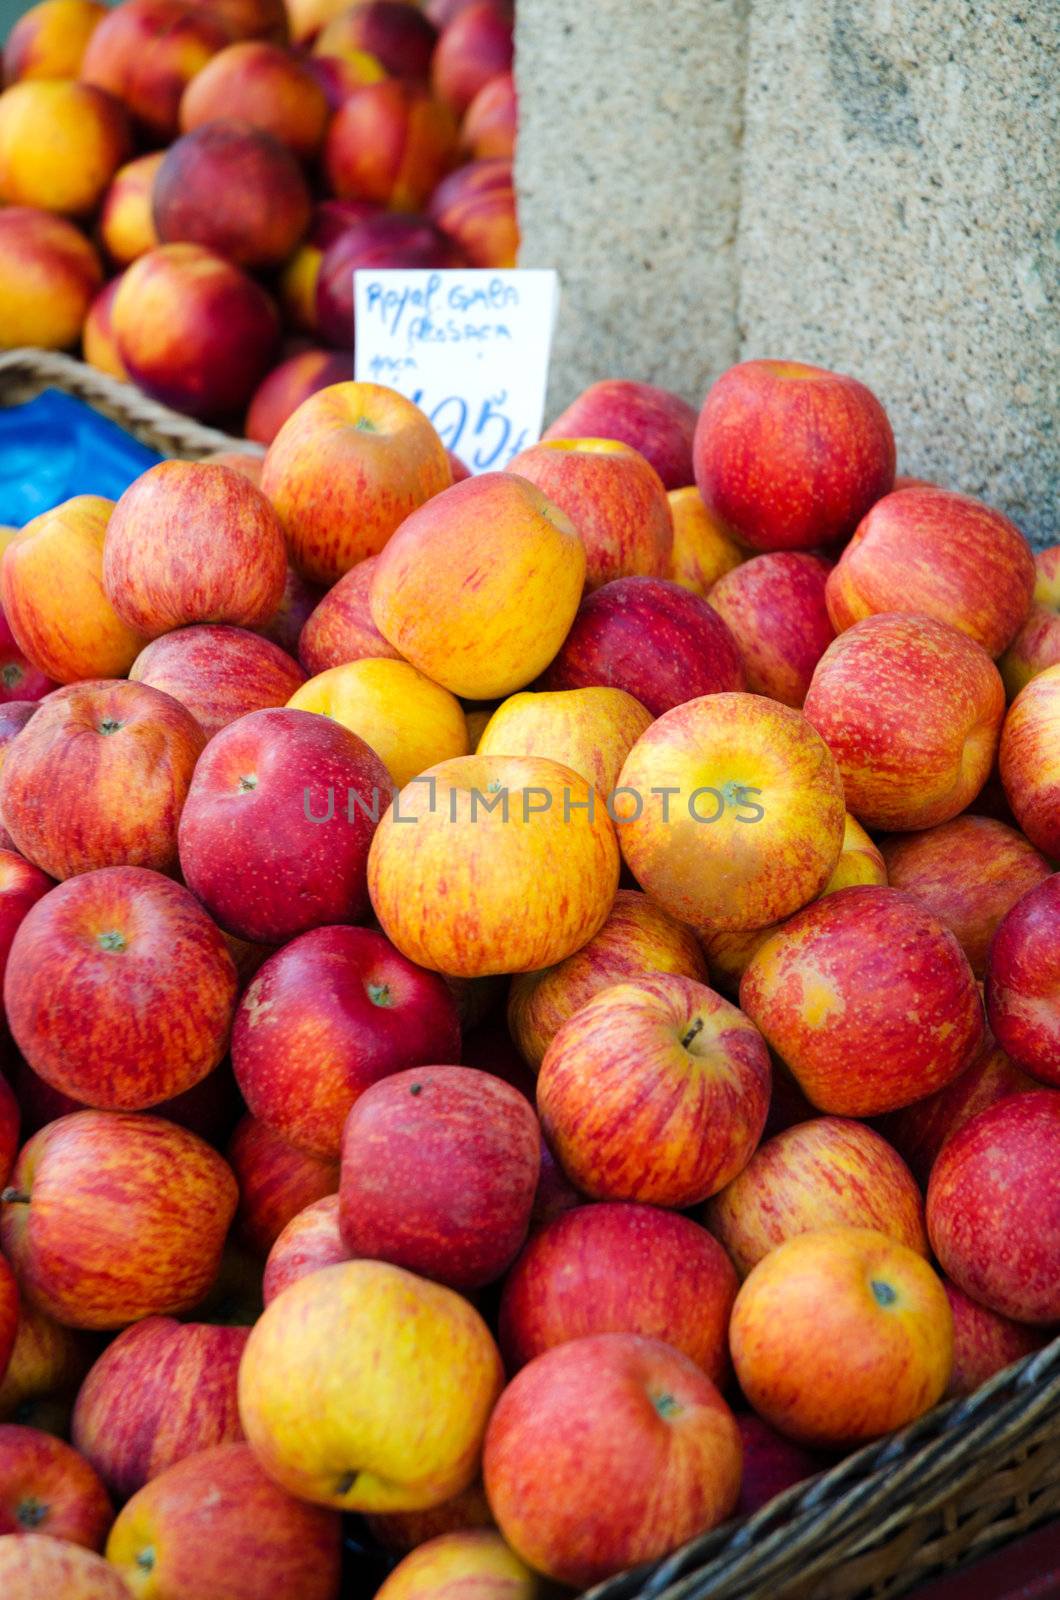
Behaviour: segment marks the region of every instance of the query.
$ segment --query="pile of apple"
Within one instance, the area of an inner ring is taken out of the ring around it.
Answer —
[[[424,415],[394,391],[344,382],[305,399],[258,464],[164,462],[114,503],[80,496],[5,538],[0,593],[8,638],[0,713],[0,933],[7,1079],[0,1087],[0,1543],[3,1600],[325,1600],[365,1591],[388,1559],[383,1600],[533,1600],[550,1580],[577,1589],[667,1552],[1042,1347],[1060,1323],[1060,546],[1036,558],[1009,519],[967,495],[900,478],[885,410],[860,382],[801,364],[751,360],[719,378],[699,415],[674,395],[632,381],[595,384],[505,471],[454,482],[446,449]]]
[[[512,173],[516,112],[512,75],[512,0],[363,0],[234,0],[125,0],[110,12],[96,0],[43,0],[17,22],[3,51],[5,91],[0,98],[0,348],[23,345],[63,349],[82,342],[86,361],[174,408],[268,444],[296,405],[314,391],[353,376],[353,273],[358,267],[514,267],[518,240]]]

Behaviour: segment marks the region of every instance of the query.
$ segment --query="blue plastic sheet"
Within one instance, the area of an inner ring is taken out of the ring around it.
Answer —
[[[142,473],[162,459],[113,422],[64,392],[49,389],[25,404],[0,410],[0,525],[20,527],[38,515],[76,495],[93,494],[115,499]]]

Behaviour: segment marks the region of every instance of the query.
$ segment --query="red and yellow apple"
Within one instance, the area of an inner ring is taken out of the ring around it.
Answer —
[[[817,663],[836,635],[824,599],[830,567],[821,557],[800,551],[775,551],[752,558],[719,577],[709,592],[710,604],[726,622],[741,652],[750,690],[796,708],[803,706]]]
[[[74,224],[61,217],[31,207],[7,206],[0,209],[0,350],[25,346],[62,350],[75,345],[92,302],[103,283],[103,269],[96,251]]]
[[[1059,872],[1045,879],[1021,897],[1000,922],[989,954],[986,995],[990,1025],[999,1045],[1018,1066],[1049,1087],[1060,1088],[1060,878]]]
[[[210,1447],[241,1439],[236,1390],[237,1369],[250,1331],[246,1328],[177,1321],[170,1317],[150,1316],[123,1331],[98,1358],[81,1385],[73,1412],[71,1436],[74,1446],[91,1465],[120,1504],[181,1459]]]
[[[525,686],[549,665],[561,645],[578,608],[585,571],[585,551],[579,536],[567,516],[530,482],[509,473],[487,473],[449,488],[408,517],[381,553],[373,574],[370,605],[373,622],[400,654],[438,683],[467,700],[497,699]]]
[[[462,707],[456,697],[402,659],[364,658],[329,669],[300,686],[287,703],[292,708],[324,715],[361,737],[378,754],[399,789],[430,767],[468,754],[468,730]]]
[[[601,685],[626,689],[656,717],[684,702],[708,695],[745,689],[745,672],[737,644],[725,623],[702,597],[668,580],[629,576],[606,584],[585,597],[540,683],[548,690],[568,690]]]
[[[438,184],[427,208],[429,217],[452,243],[473,267],[510,269],[516,266],[520,240],[512,163],[507,160],[492,159],[475,161],[458,168]]]
[[[1031,680],[1015,699],[1004,721],[999,754],[999,767],[1005,794],[1020,828],[1034,846],[1053,861],[1060,860],[1060,760],[1058,756],[1058,731],[1060,727],[1060,665],[1048,668]]]
[[[204,624],[181,628],[160,636],[142,650],[128,671],[130,679],[163,692],[186,708],[208,739],[235,720],[251,711],[283,706],[305,681],[305,673],[293,658],[269,640],[243,628],[222,624]]]
[[[866,1117],[901,1108],[953,1082],[977,1054],[984,1040],[983,1008],[973,974],[955,936],[909,896],[892,888],[852,887],[826,895],[779,928],[752,957],[740,985],[740,1005],[792,1073],[810,1102],[821,1111],[838,1116]]]
[[[141,868],[120,866],[76,876],[50,892],[24,917],[10,949],[3,995],[9,1027],[29,1064],[48,1084],[84,1103],[103,1109],[141,1110],[173,1097],[205,1078],[225,1053],[236,997],[236,971],[221,934],[186,888],[159,874]]]
[[[279,514],[294,564],[312,581],[331,584],[367,556],[376,555],[401,523],[451,482],[444,445],[422,412],[403,396],[375,385],[348,383],[322,390],[305,401],[280,429],[266,456],[261,486]]]
[[[103,88],[123,101],[152,143],[165,143],[177,135],[179,103],[186,86],[213,55],[230,43],[231,36],[225,24],[202,7],[181,0],[128,0],[108,13],[92,33],[82,57],[79,74],[82,81]]]
[[[973,802],[991,773],[1005,707],[1004,689],[996,667],[979,644],[946,623],[924,616],[897,613],[872,616],[843,632],[824,653],[813,675],[803,712],[831,749],[843,778],[847,806],[866,827],[902,831],[921,830],[951,820]]]
[[[301,1600],[337,1600],[341,1561],[341,1527],[337,1515],[294,1499],[268,1477],[246,1443],[217,1444],[177,1462],[138,1490],[119,1513],[105,1547],[108,1561],[126,1579],[137,1600],[204,1600],[213,1596],[227,1600],[256,1600],[269,1591]]]
[[[191,80],[181,98],[179,113],[181,132],[188,133],[219,119],[233,119],[271,135],[301,160],[309,161],[319,154],[330,112],[324,91],[306,64],[296,55],[268,39],[242,39],[221,50]]]
[[[154,180],[166,153],[159,151],[140,156],[122,166],[114,175],[103,201],[99,219],[100,238],[110,258],[121,268],[128,265],[160,244],[154,224],[152,206]]]
[[[370,841],[391,792],[390,774],[365,741],[329,718],[305,711],[269,708],[242,716],[215,735],[198,762],[181,818],[178,838],[181,869],[189,886],[224,930],[250,942],[275,945],[316,926],[360,921],[367,908],[366,871]],[[239,873],[232,873],[232,860],[240,861]]]
[[[525,1061],[536,1071],[558,1029],[601,990],[653,973],[673,974],[707,984],[707,966],[699,943],[692,931],[639,891],[619,888],[607,918],[598,932],[580,949],[556,965],[514,976],[509,990],[507,1016],[509,1030]]]
[[[1046,1331],[1004,1317],[973,1300],[954,1284],[943,1280],[954,1323],[954,1358],[950,1381],[945,1399],[961,1398],[973,1393],[990,1378],[1015,1362],[1036,1352],[1049,1340]]]
[[[357,52],[371,56],[379,62],[387,74],[396,78],[426,80],[429,74],[431,59],[437,40],[437,28],[416,5],[386,0],[366,0],[340,13],[322,28],[314,44],[314,53],[327,55]]]
[[[544,439],[605,438],[618,440],[634,448],[652,464],[668,491],[681,490],[693,484],[692,447],[697,418],[696,409],[674,392],[649,384],[625,379],[610,379],[591,384],[546,428]],[[677,522],[676,502],[671,501],[675,516]]]
[[[570,768],[594,786],[600,797],[610,797],[631,748],[651,724],[651,714],[626,691],[605,686],[554,692],[520,693],[508,698],[493,712],[477,740],[476,753],[481,756],[495,755],[545,757]]]
[[[727,1330],[738,1281],[729,1257],[711,1234],[687,1217],[645,1205],[604,1202],[570,1209],[533,1234],[505,1281],[499,1312],[499,1341],[510,1373],[561,1342],[604,1333],[630,1333],[661,1340],[686,1353],[720,1387],[729,1373]]]
[[[93,1466],[69,1444],[36,1428],[9,1423],[0,1425],[0,1536],[36,1532],[92,1550],[101,1550],[115,1514],[105,1488]]]
[[[1035,585],[1029,614],[998,663],[999,668],[1010,700],[1014,699],[1032,678],[1045,669],[1060,663],[1060,545],[1054,545],[1035,554]]]
[[[720,578],[740,565],[747,557],[747,552],[718,518],[706,508],[695,484],[673,489],[668,494],[674,530],[670,570],[666,575],[683,587],[706,597]]]
[[[322,1268],[350,1260],[350,1254],[343,1243],[339,1229],[339,1196],[335,1193],[313,1201],[291,1219],[276,1239],[269,1252],[265,1266],[263,1282],[263,1299],[266,1306],[291,1284]]]
[[[1050,876],[1050,865],[1019,832],[990,817],[963,815],[925,831],[892,837],[881,844],[889,884],[912,895],[918,902],[956,935],[977,978],[986,973],[988,948],[1000,921],[1023,896]]]
[[[1009,519],[974,498],[938,488],[907,488],[878,500],[859,524],[827,583],[828,611],[839,632],[874,614],[899,611],[931,616],[966,633],[995,658],[1005,650],[1027,618],[1035,584],[1035,565],[1027,539]]]
[[[251,1332],[239,1373],[240,1414],[247,1439],[268,1475],[298,1498],[348,1511],[382,1512],[424,1509],[441,1504],[471,1484],[478,1470],[486,1425],[504,1382],[500,1357],[487,1326],[467,1300],[450,1290],[383,1262],[357,1261],[326,1267],[293,1284],[269,1304]],[[308,1386],[321,1397],[310,1416],[303,1401]]]
[[[421,965],[457,978],[536,970],[562,960],[589,941],[607,919],[618,885],[619,855],[613,827],[595,790],[570,769],[541,757],[468,756],[430,768],[402,791],[381,819],[369,856],[369,887],[373,909],[385,933],[404,954]]]
[[[323,166],[330,190],[340,198],[364,200],[401,212],[419,212],[456,158],[458,128],[450,109],[432,97],[426,87],[404,78],[389,78],[355,90],[344,100],[329,124],[324,146]]]
[[[6,1600],[40,1600],[41,1595],[62,1596],[64,1600],[136,1600],[132,1592],[114,1567],[101,1556],[63,1539],[35,1533],[0,1540],[0,1587]]]
[[[96,296],[89,309],[82,331],[82,351],[84,359],[88,364],[121,382],[128,382],[129,378],[120,354],[113,328],[113,306],[121,281],[120,276],[110,280]]]
[[[302,664],[310,674],[317,675],[331,668],[368,657],[379,659],[400,659],[399,653],[384,639],[372,620],[370,609],[370,591],[377,558],[368,557],[355,565],[322,597],[305,622],[298,641],[298,655]]]
[[[311,1203],[338,1192],[339,1166],[337,1159],[318,1156],[295,1146],[267,1124],[249,1114],[238,1123],[225,1153],[238,1182],[239,1196],[235,1230],[237,1238],[257,1257],[265,1258],[287,1225]]]
[[[533,483],[565,513],[579,533],[586,550],[586,592],[613,580],[628,576],[669,577],[673,543],[673,522],[664,484],[648,461],[629,445],[602,438],[551,439],[536,444],[514,456],[506,468]]]
[[[457,115],[463,115],[481,88],[498,73],[511,69],[514,51],[511,8],[498,5],[495,0],[471,0],[444,27],[433,54],[431,65],[432,84],[440,99],[453,108]]]
[[[0,812],[17,849],[52,878],[63,879],[105,867],[145,867],[168,873],[177,865],[177,825],[196,762],[206,741],[193,715],[173,697],[147,685],[115,680],[72,684],[52,692],[9,750],[0,775]]]
[[[760,1146],[742,1172],[706,1205],[703,1220],[726,1249],[742,1279],[774,1248],[797,1235],[837,1226],[874,1229],[926,1257],[928,1250],[923,1203],[916,1181],[895,1149],[880,1135],[861,1123],[835,1117],[820,1117],[788,1128]]]
[[[599,992],[557,1030],[544,1056],[537,1083],[537,1104],[546,1140],[577,1189],[597,1200],[632,1200],[685,1210],[719,1191],[743,1169],[757,1145],[765,1123],[770,1093],[770,1058],[760,1031],[734,1006],[702,984],[682,976],[659,974],[627,980]]]
[[[266,445],[270,444],[283,425],[305,400],[319,391],[344,381],[349,376],[350,362],[344,353],[318,349],[300,350],[269,372],[255,391],[248,408],[244,430],[247,437]]]
[[[947,1389],[953,1361],[953,1320],[942,1282],[922,1255],[876,1230],[836,1226],[790,1238],[759,1261],[737,1295],[730,1330],[732,1356],[741,1388],[755,1410],[783,1435],[805,1446],[840,1448],[860,1444],[908,1424],[935,1405]]]
[[[499,72],[487,80],[468,107],[461,122],[460,135],[461,150],[470,160],[493,159],[514,160],[517,127],[517,94],[511,70]]]
[[[676,919],[709,930],[760,928],[799,909],[823,891],[836,868],[843,847],[845,824],[843,787],[837,766],[822,738],[798,711],[749,693],[706,694],[661,715],[634,746],[623,768],[612,805],[624,857],[640,886]]]
[[[272,361],[280,327],[276,307],[263,288],[231,262],[195,243],[177,243],[150,250],[127,269],[114,302],[113,324],[120,355],[132,379],[154,399],[199,418],[226,418],[242,409]],[[127,0],[113,15],[120,16],[135,0]]]
[[[50,1123],[28,1141],[21,1152],[0,1211],[0,1237],[28,1297],[43,1311],[71,1327],[117,1329],[141,1318],[191,1309],[202,1297],[216,1276],[223,1243],[237,1203],[236,1182],[227,1163],[198,1137],[158,1117],[122,1112],[82,1111]]]
[[[41,0],[20,15],[9,32],[3,51],[4,82],[9,84],[28,79],[66,79],[76,77],[86,47],[95,29],[107,13],[105,6],[92,0]]]
[[[742,1451],[735,1419],[710,1379],[686,1354],[656,1339],[614,1332],[564,1343],[536,1358],[509,1383],[491,1418],[485,1446],[484,1477],[490,1505],[505,1540],[536,1570],[579,1591],[640,1562],[657,1560],[726,1519],[735,1506],[741,1479]]]
[[[153,181],[152,200],[154,225],[162,244],[190,243],[203,247],[248,270],[276,268],[289,258],[310,226],[311,196],[296,155],[270,133],[252,124],[231,120],[232,112],[223,120],[210,121],[188,132],[171,145]]]

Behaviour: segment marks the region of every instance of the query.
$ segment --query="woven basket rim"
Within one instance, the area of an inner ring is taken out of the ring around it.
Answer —
[[[199,457],[223,451],[258,456],[264,455],[264,446],[217,429],[154,401],[133,385],[118,380],[68,354],[31,347],[20,347],[0,352],[0,406],[10,405],[11,390],[56,388],[86,402],[162,453]]]

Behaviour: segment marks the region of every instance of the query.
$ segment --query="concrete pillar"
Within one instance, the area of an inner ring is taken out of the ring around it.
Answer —
[[[901,468],[983,496],[1009,513],[1040,544],[1060,539],[1055,513],[1060,467],[1060,213],[1057,176],[1060,145],[1060,4],[1053,0],[711,0],[518,0],[517,54],[522,119],[517,170],[526,264],[559,267],[565,286],[550,411],[601,375],[632,376],[667,384],[697,402],[714,376],[739,356],[774,355],[837,367],[868,380],[888,407],[899,441]]]
[[[899,469],[987,498],[1043,543],[1055,541],[1060,464],[1060,188],[1060,6],[1053,0],[982,5],[968,0],[757,0],[751,12],[738,250],[742,355],[789,355],[852,372],[871,384],[887,407],[899,442]]]
[[[554,354],[549,416],[596,378],[622,376],[667,384],[698,403],[712,378],[737,358],[735,240],[738,200],[738,151],[746,40],[746,0],[517,0],[516,62],[521,124],[517,171],[524,266],[556,266],[563,277],[563,303]]]

